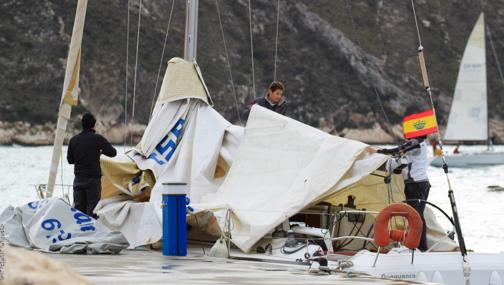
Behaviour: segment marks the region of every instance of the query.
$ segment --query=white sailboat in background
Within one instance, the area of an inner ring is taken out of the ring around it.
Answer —
[[[480,141],[484,143],[489,140],[488,116],[487,91],[486,57],[485,36],[485,27],[484,14],[481,13],[473,29],[466,46],[460,66],[452,104],[444,137],[444,141]],[[464,153],[449,155],[445,156],[447,164],[451,167],[468,167],[486,165],[504,164],[504,153],[500,153],[488,150],[483,152],[475,153]],[[443,165],[442,157],[435,157],[431,163],[431,165],[439,167]]]

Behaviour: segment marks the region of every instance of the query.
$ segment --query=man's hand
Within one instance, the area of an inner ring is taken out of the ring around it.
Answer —
[[[377,153],[377,149],[371,146],[367,146],[369,147],[366,147],[365,151],[369,154],[373,154]]]

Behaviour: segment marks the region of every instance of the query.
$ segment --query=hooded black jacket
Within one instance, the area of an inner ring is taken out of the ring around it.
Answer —
[[[76,177],[92,177],[97,178],[101,177],[100,159],[100,155],[103,154],[110,157],[114,157],[117,153],[114,147],[102,136],[98,134],[95,134],[93,130],[85,130],[72,138],[69,143],[67,155],[68,164],[75,164],[74,169],[74,173]]]

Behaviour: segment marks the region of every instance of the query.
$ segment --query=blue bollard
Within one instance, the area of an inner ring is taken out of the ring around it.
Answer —
[[[184,183],[163,183],[162,200],[162,214],[163,218],[162,222],[163,226],[163,255],[176,256],[187,256],[186,204],[187,185]]]

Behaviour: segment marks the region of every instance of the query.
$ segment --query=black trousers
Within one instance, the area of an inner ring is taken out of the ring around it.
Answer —
[[[407,200],[414,199],[427,200],[429,195],[430,187],[430,182],[424,182],[406,183],[404,192]],[[418,249],[425,252],[428,248],[426,234],[426,225],[424,215],[425,203],[416,201],[408,201],[407,203],[411,206],[416,209],[416,210],[420,215],[423,223],[423,227],[421,239]]]
[[[101,197],[101,178],[97,177],[75,177],[73,187],[74,205],[76,209],[86,214],[95,218],[98,218],[97,215],[93,214],[93,211],[99,201]]]

